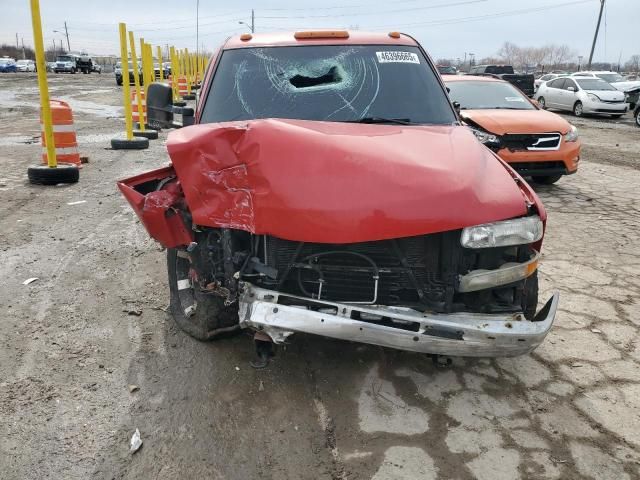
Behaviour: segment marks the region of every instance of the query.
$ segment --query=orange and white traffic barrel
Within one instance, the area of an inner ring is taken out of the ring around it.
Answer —
[[[187,78],[181,75],[178,79],[178,92],[180,97],[184,97],[184,96],[188,95]]]
[[[131,94],[132,116],[132,121],[135,123],[140,123],[140,113],[138,109],[138,105],[136,93],[135,88]],[[142,113],[142,123],[146,124],[146,103],[145,94],[143,90],[141,90],[140,94]]]
[[[74,164],[81,168],[81,163],[74,124],[72,111],[70,107],[66,102],[58,100],[50,100],[50,106],[53,126],[53,132],[57,162],[62,163]],[[44,164],[48,164],[48,159],[42,114],[40,118],[41,127],[42,159]]]

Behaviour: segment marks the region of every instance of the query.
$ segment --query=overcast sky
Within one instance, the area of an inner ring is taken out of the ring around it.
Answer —
[[[307,28],[354,28],[377,31],[399,30],[414,35],[434,58],[464,58],[465,52],[472,52],[478,58],[495,54],[505,40],[524,46],[541,46],[548,43],[567,44],[581,55],[588,56],[601,0],[342,0],[311,1],[303,0],[264,0],[228,2],[200,0],[200,43],[211,51],[229,35],[248,31],[239,21],[250,23],[251,9],[255,10],[255,31],[293,30]],[[68,26],[72,50],[86,50],[94,54],[118,53],[118,22],[124,21],[135,34],[154,44],[192,48],[196,46],[195,30],[196,0],[148,1],[122,0],[40,0],[46,47],[65,38],[52,30],[64,30],[64,20]],[[640,29],[640,0],[607,0],[594,61],[617,62],[621,54],[623,63],[633,54],[640,53],[640,44],[637,34]],[[17,34],[27,46],[33,43],[28,0],[0,0],[0,42],[15,44]]]

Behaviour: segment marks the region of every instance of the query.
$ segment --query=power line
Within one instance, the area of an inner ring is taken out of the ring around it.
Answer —
[[[454,18],[432,21],[408,23],[406,24],[394,24],[393,27],[428,26],[448,25],[496,18],[517,15],[525,13],[532,13],[550,10],[557,8],[573,5],[588,3],[597,0],[577,0],[577,1],[561,3],[540,7],[535,7],[526,9],[516,10],[505,12],[494,13],[476,16]],[[384,25],[378,25],[368,26],[368,28],[389,28],[388,24]]]
[[[429,6],[425,6],[399,9],[375,11],[371,11],[352,13],[330,14],[314,15],[292,16],[259,16],[259,18],[266,19],[297,19],[320,18],[330,18],[343,17],[362,16],[386,14],[403,13],[413,11],[419,11],[458,6],[479,3],[483,3],[489,0],[467,0],[451,3],[440,4]]]

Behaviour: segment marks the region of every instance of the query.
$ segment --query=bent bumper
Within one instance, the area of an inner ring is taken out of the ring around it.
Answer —
[[[252,328],[268,334],[275,343],[282,343],[293,333],[299,332],[417,352],[454,356],[493,357],[522,355],[531,351],[541,344],[553,324],[558,306],[559,294],[555,293],[538,313],[533,321],[526,320],[522,314],[489,314],[467,313],[438,314],[422,313],[409,308],[368,305],[343,304],[304,298],[264,289],[245,283],[239,305],[240,325],[245,328]],[[292,300],[305,303],[308,307],[285,305]]]

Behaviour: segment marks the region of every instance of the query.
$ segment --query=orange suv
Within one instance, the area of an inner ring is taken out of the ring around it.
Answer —
[[[578,138],[577,129],[559,115],[543,110],[510,83],[494,78],[474,76],[458,76],[444,75],[443,79],[449,91],[449,96],[459,110],[462,118],[480,141],[495,152],[522,176],[531,177],[535,183],[552,184],[556,182],[564,175],[572,174],[577,171],[581,145]]]

